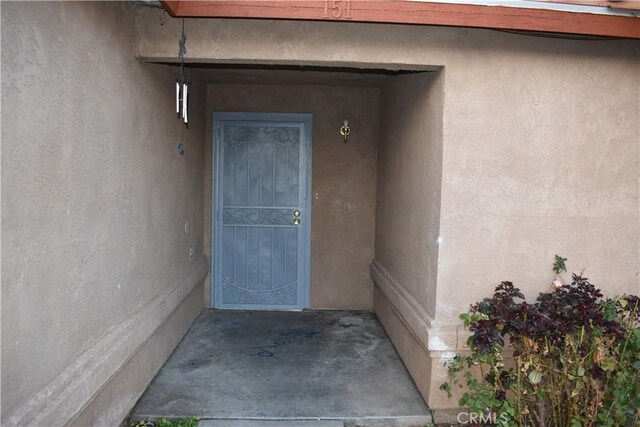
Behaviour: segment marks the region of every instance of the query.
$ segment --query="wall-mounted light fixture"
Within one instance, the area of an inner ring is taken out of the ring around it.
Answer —
[[[351,130],[349,126],[349,121],[347,120],[345,120],[343,121],[343,125],[340,129],[340,133],[343,137],[343,142],[346,143]]]

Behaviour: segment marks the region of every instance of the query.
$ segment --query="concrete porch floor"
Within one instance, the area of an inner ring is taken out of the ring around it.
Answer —
[[[200,423],[208,426],[255,425],[291,425],[294,421],[306,426],[313,421],[323,426],[346,425],[424,425],[431,421],[430,413],[411,378],[376,317],[370,312],[327,311],[278,312],[274,311],[226,311],[204,310],[137,403],[132,413],[132,419],[181,418],[195,416],[205,421]]]

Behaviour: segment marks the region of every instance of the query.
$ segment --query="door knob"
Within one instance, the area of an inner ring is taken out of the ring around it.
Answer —
[[[295,225],[299,225],[301,221],[300,220],[299,218],[295,218],[293,221],[294,226]]]
[[[293,213],[294,217],[300,217],[300,211],[296,209]]]

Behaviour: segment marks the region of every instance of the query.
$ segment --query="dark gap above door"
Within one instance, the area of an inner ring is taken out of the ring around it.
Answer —
[[[329,67],[312,65],[224,64],[202,63],[188,63],[188,68],[199,73],[199,78],[210,84],[285,84],[318,85],[369,87],[381,87],[390,79],[399,75],[437,72],[439,68],[433,67],[418,69],[401,69],[367,68],[336,66]],[[175,66],[174,63],[164,62],[160,64]]]

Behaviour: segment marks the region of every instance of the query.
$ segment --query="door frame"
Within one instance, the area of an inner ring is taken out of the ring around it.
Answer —
[[[222,172],[221,155],[222,146],[219,136],[219,124],[223,121],[261,121],[291,123],[304,123],[305,132],[301,142],[301,154],[304,153],[302,166],[306,169],[306,180],[303,199],[304,219],[302,223],[303,243],[300,251],[303,275],[299,280],[303,280],[301,303],[293,307],[265,306],[259,306],[259,308],[270,310],[301,310],[310,307],[311,245],[312,196],[311,192],[312,186],[312,157],[313,115],[309,113],[292,113],[214,112],[212,123],[212,139],[211,162],[213,170],[211,175],[212,185],[211,232],[211,290],[210,301],[212,307],[218,308],[218,290],[221,282],[222,262],[222,239],[217,237],[222,235],[222,202],[220,185]],[[230,307],[224,307],[224,309],[235,309]]]

